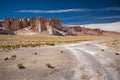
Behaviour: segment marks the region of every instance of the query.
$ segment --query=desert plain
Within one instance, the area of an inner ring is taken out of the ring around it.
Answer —
[[[119,35],[105,36],[17,36],[1,35],[0,38],[0,80],[120,80],[120,37]]]

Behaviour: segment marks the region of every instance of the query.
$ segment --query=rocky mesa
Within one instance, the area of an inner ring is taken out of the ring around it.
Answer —
[[[65,36],[66,35],[70,35],[75,36],[80,35],[84,36],[85,35],[91,35],[96,36],[105,35],[106,32],[99,29],[91,29],[83,27],[77,26],[62,26],[61,21],[61,19],[59,18],[46,18],[40,17],[24,18],[20,19],[19,17],[11,18],[11,19],[7,17],[6,19],[5,17],[3,21],[0,21],[0,34],[7,34],[22,35],[61,35]]]

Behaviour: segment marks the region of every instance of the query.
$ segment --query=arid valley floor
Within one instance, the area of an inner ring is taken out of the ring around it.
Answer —
[[[114,36],[58,36],[9,36],[1,35],[0,38],[0,80],[120,80],[120,35]]]

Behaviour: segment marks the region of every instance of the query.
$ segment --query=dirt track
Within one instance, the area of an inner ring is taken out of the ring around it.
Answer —
[[[77,44],[66,45],[65,48],[66,48],[71,51],[76,58],[78,63],[76,68],[77,70],[75,75],[75,79],[72,80],[120,80],[120,55],[116,55],[115,53],[119,53],[114,51],[113,51],[108,48],[105,46],[98,44],[98,42],[94,41],[90,41],[92,42],[84,42]]]

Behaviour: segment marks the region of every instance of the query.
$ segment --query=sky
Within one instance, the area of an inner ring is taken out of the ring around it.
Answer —
[[[19,17],[21,18],[28,17],[28,18],[40,16],[47,18],[61,18],[63,26],[64,25],[80,25],[95,24],[106,23],[119,22],[120,20],[120,0],[0,0],[0,20],[3,20],[5,16],[6,17],[11,17],[9,18],[15,17]]]

